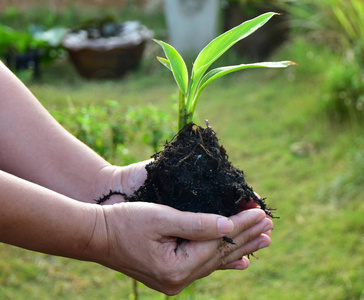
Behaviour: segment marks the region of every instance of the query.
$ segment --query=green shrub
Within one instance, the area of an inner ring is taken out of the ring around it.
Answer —
[[[337,205],[341,205],[345,203],[353,203],[354,199],[358,199],[356,195],[359,195],[359,199],[361,199],[362,188],[364,184],[364,136],[358,136],[352,139],[350,149],[343,155],[341,164],[342,170],[330,183],[328,190],[328,199],[337,203]]]
[[[129,150],[130,146],[134,143],[143,144],[150,148],[150,155],[157,151],[159,147],[172,137],[172,126],[171,117],[166,113],[151,105],[140,107],[131,107],[125,112],[121,112],[118,101],[105,101],[103,105],[99,105],[84,107],[69,107],[61,111],[56,111],[51,114],[68,130],[76,137],[82,141],[107,160],[120,164],[129,164],[138,160]]]
[[[364,167],[364,137],[359,135],[353,142],[353,147],[349,153],[348,152],[347,161],[346,185],[350,190],[354,189],[359,188],[359,191],[364,184],[364,171],[363,173]]]
[[[144,144],[149,146],[152,148],[153,152],[157,152],[162,143],[164,144],[166,141],[171,139],[173,134],[172,131],[172,117],[168,114],[154,106],[150,106],[136,107],[130,107],[126,114],[126,124],[128,125],[128,129],[135,139],[135,136],[139,136],[139,140]]]
[[[364,17],[364,3],[360,0],[324,0],[320,1],[308,0],[293,0],[289,1],[282,1],[281,5],[284,9],[289,14],[292,28],[295,33],[304,33],[311,37],[314,41],[331,46],[337,50],[345,50],[352,49],[357,46],[364,47],[362,41],[364,37],[364,25],[362,21]]]
[[[364,2],[360,0],[324,0],[320,1],[306,0],[294,0],[285,6],[291,18],[293,30],[297,33],[303,33],[313,41],[330,48],[335,52],[340,55],[341,59],[337,62],[332,62],[324,68],[322,72],[326,72],[327,80],[323,88],[325,108],[334,121],[340,121],[358,119],[363,119],[364,89],[364,79],[361,71],[364,65],[364,24],[362,20],[364,19]]]
[[[364,76],[361,70],[362,67],[354,61],[345,64],[341,63],[333,64],[327,71],[327,79],[324,88],[323,98],[325,107],[330,117],[330,119],[336,122],[351,121],[359,121],[363,119],[364,115]]]

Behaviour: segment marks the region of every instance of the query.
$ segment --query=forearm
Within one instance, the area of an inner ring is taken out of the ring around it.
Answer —
[[[100,183],[99,172],[110,165],[85,145],[75,138],[54,120],[51,116],[24,85],[0,62],[0,169],[73,198],[84,201],[92,201],[97,187],[94,182]]]
[[[23,248],[50,254],[85,260],[89,260],[89,256],[85,251],[94,234],[95,228],[102,228],[102,226],[97,226],[97,220],[102,220],[98,214],[102,213],[101,206],[88,204],[73,200],[63,195],[54,192],[1,171],[0,172],[0,241]]]

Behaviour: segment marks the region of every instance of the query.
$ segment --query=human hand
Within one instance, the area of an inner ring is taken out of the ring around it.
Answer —
[[[97,219],[93,237],[86,250],[87,255],[89,260],[95,261],[130,276],[152,288],[170,295],[175,295],[195,280],[206,276],[219,269],[244,269],[248,267],[249,261],[244,256],[270,244],[270,237],[264,232],[269,232],[273,225],[271,220],[267,218],[261,209],[251,209],[233,216],[229,219],[218,215],[186,212],[179,211],[167,206],[149,203],[136,202],[134,203],[122,203],[113,205],[97,206]],[[222,237],[226,235],[233,239],[235,244],[229,244],[223,241]],[[185,239],[180,245],[177,241],[177,237]]]
[[[109,193],[111,191],[115,194],[101,202],[102,205],[111,205],[117,203],[124,202],[125,200],[122,194],[131,195],[143,184],[147,177],[147,172],[145,167],[152,160],[147,160],[121,167],[117,166],[107,166],[100,171],[96,180],[96,182],[101,184],[97,184],[95,189],[93,192],[93,199],[98,200]]]
[[[252,208],[229,218],[235,223],[233,224],[239,224],[229,236],[233,240],[236,245],[231,245],[233,251],[223,258],[229,262],[223,263],[220,269],[230,269],[245,270],[249,265],[249,259],[245,256],[269,246],[271,242],[270,236],[273,225],[272,219],[264,213],[265,217],[260,221],[259,217],[256,224],[249,228],[246,228],[246,224],[244,220],[247,216],[244,214],[249,214],[253,211],[263,212],[260,208]],[[263,232],[257,236],[254,235],[261,230]]]

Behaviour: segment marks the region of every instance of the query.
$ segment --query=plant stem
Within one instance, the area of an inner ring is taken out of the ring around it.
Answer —
[[[138,286],[138,281],[134,279],[132,279],[133,285],[133,290],[134,300],[138,300],[139,299]]]
[[[187,123],[188,114],[187,112],[185,98],[185,96],[180,90],[179,95],[179,103],[178,122],[178,131],[180,131]]]

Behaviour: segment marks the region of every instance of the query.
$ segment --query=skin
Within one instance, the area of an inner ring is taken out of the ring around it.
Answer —
[[[249,265],[249,260],[244,256],[270,245],[270,231],[274,225],[261,209],[253,208],[228,218],[219,215],[183,212],[161,205],[149,203],[126,203],[121,196],[114,196],[101,207],[93,202],[111,189],[130,194],[142,184],[146,177],[145,166],[148,161],[121,167],[111,165],[58,124],[24,85],[0,62],[0,191],[0,242],[44,253],[76,259],[95,262],[128,275],[154,289],[169,295],[175,295],[195,280],[206,276],[217,270],[226,269],[245,270]],[[237,245],[228,244],[222,240],[223,235],[232,238]],[[178,246],[177,237],[188,240]]]

